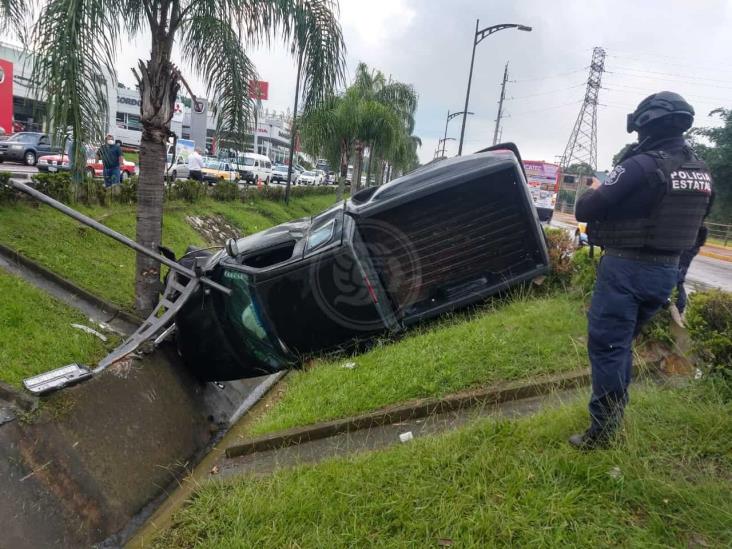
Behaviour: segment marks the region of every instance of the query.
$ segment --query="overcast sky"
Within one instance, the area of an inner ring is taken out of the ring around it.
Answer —
[[[479,17],[481,28],[499,23],[518,23],[533,26],[533,33],[504,30],[489,37],[478,46],[470,104],[475,116],[469,117],[464,148],[467,153],[491,144],[504,63],[509,62],[510,77],[503,126],[503,141],[516,141],[525,159],[554,161],[563,151],[581,106],[593,46],[602,46],[608,52],[598,115],[598,168],[609,168],[612,156],[631,139],[625,132],[625,117],[645,95],[666,89],[681,93],[697,108],[697,126],[716,123],[706,113],[719,106],[732,107],[732,0],[615,0],[611,1],[543,0],[519,0],[496,2],[477,0],[340,0],[340,16],[346,41],[349,76],[360,61],[416,88],[420,99],[415,133],[422,138],[421,161],[429,161],[443,132],[446,112],[463,110],[475,21]],[[262,79],[270,81],[270,99],[264,106],[278,110],[292,109],[295,78],[295,63],[281,46],[252,53]],[[144,39],[139,39],[119,62],[120,80],[131,85],[130,60],[148,51]],[[448,136],[459,138],[460,119],[451,121]],[[456,154],[457,142],[448,142],[447,154]]]

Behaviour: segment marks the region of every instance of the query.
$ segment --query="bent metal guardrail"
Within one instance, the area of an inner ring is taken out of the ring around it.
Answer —
[[[175,330],[174,317],[183,305],[196,290],[199,284],[204,284],[227,295],[232,294],[230,289],[143,246],[125,236],[63,204],[33,188],[19,182],[10,180],[9,185],[56,209],[78,221],[169,267],[171,271],[163,296],[151,314],[131,336],[99,362],[95,369],[77,364],[71,364],[23,380],[24,387],[32,393],[40,395],[55,391],[86,380],[137,350],[141,345],[152,340],[156,346]]]

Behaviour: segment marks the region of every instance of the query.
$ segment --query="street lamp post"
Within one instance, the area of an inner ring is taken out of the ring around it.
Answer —
[[[517,30],[529,32],[532,30],[532,27],[518,24],[501,24],[495,25],[479,30],[479,20],[476,20],[476,28],[474,38],[467,90],[466,94],[465,107],[463,113],[463,118],[459,145],[458,156],[462,154],[467,113],[468,113],[469,101],[476,48],[479,43],[488,36],[498,31],[510,28],[516,28]]]
[[[439,154],[440,150],[441,147],[442,149],[442,156],[444,157],[446,153],[446,142],[449,141],[453,141],[457,140],[454,138],[450,138],[446,137],[444,138],[439,140],[438,143],[437,153]]]

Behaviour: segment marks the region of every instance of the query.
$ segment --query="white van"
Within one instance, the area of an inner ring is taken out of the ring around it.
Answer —
[[[239,174],[240,181],[255,184],[260,180],[266,184],[270,183],[272,179],[272,164],[269,158],[264,155],[253,153],[241,153],[237,158],[237,170]]]

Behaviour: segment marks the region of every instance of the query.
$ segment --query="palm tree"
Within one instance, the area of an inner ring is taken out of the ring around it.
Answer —
[[[270,43],[274,36],[281,36],[292,52],[302,62],[304,109],[309,110],[330,94],[343,75],[345,49],[334,0],[50,0],[40,7],[26,44],[34,51],[33,81],[47,101],[50,127],[57,128],[73,127],[76,158],[82,158],[82,144],[100,138],[106,128],[106,75],[112,79],[116,59],[125,39],[141,35],[150,37],[150,59],[138,61],[135,73],[141,96],[141,121],[143,129],[140,147],[140,175],[138,187],[137,242],[153,249],[160,245],[162,236],[163,169],[174,104],[181,85],[187,86],[181,71],[172,61],[173,48],[177,45],[184,61],[207,85],[206,94],[212,101],[219,131],[231,136],[244,135],[252,106],[248,91],[250,82],[258,77],[245,48]],[[160,267],[156,262],[138,254],[136,269],[136,308],[142,315],[150,312],[157,301],[160,287]],[[20,25],[36,3],[32,0],[0,0],[0,31]]]
[[[398,152],[399,143],[408,141],[414,130],[415,122],[414,115],[416,111],[418,99],[416,92],[411,85],[387,79],[381,71],[369,69],[365,63],[359,63],[352,86],[364,100],[377,102],[396,115],[401,124],[402,135],[398,136],[387,132],[374,136],[369,140],[357,144],[357,153],[356,158],[357,166],[361,167],[363,159],[363,150],[367,147],[370,152],[368,181],[370,179],[370,173],[375,165],[382,174],[384,167],[384,161],[389,159]],[[356,180],[360,183],[360,169]],[[382,179],[378,176],[377,181]]]
[[[342,200],[344,193],[349,160],[355,142],[358,124],[358,98],[353,94],[346,93],[331,97],[316,108],[304,114],[298,125],[303,147],[317,156],[325,157],[332,166],[338,166],[338,180],[337,199]]]

